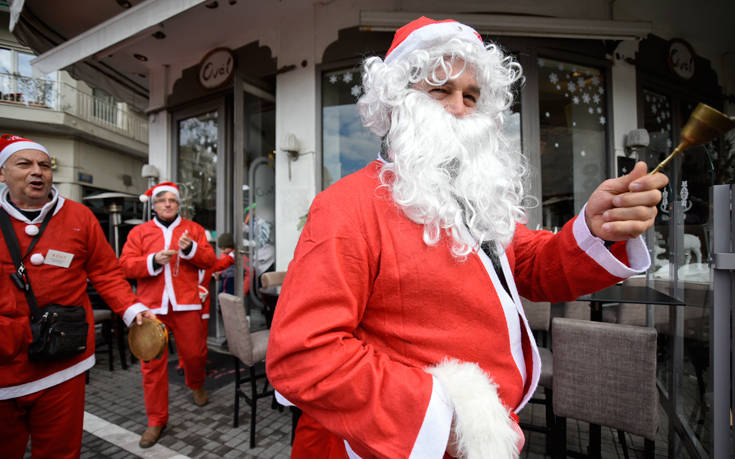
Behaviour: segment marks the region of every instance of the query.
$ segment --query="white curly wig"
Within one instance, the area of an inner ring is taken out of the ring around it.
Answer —
[[[357,104],[364,124],[383,140],[385,162],[380,173],[381,183],[389,188],[395,201],[412,221],[424,225],[424,242],[435,246],[443,232],[451,236],[453,256],[463,258],[483,242],[495,240],[505,247],[510,243],[517,222],[525,221],[523,178],[527,170],[524,158],[507,140],[503,133],[503,114],[513,103],[513,85],[522,77],[521,66],[494,44],[483,44],[481,39],[453,38],[405,53],[387,63],[378,57],[365,59],[363,66],[364,93]],[[424,92],[414,87],[418,82],[439,87],[464,72],[472,72],[481,91],[472,115],[456,118],[446,112]],[[468,239],[463,227],[467,228],[472,238]]]

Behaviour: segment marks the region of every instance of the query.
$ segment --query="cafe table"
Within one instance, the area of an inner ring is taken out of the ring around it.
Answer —
[[[650,287],[642,286],[632,286],[624,285],[615,285],[591,294],[579,297],[577,301],[586,301],[590,303],[591,310],[590,317],[592,321],[602,321],[602,312],[605,305],[609,305],[622,303],[648,305],[682,306],[686,303]]]
[[[615,284],[615,285],[591,294],[580,296],[577,301],[586,301],[590,303],[590,320],[595,321],[602,322],[604,307],[623,303],[632,304],[649,305],[682,306],[686,304],[683,301],[662,293],[655,289],[645,286],[636,286]],[[601,449],[601,430],[600,425],[590,424],[589,431],[589,448],[588,450],[590,458],[599,458]]]

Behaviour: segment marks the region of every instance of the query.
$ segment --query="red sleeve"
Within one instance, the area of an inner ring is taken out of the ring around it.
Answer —
[[[516,225],[512,246],[512,252],[515,259],[514,279],[520,295],[532,301],[546,301],[557,302],[574,300],[581,295],[593,292],[609,286],[621,280],[608,272],[579,247],[573,232],[574,218],[556,234],[544,230],[532,231],[520,224]]]
[[[350,197],[338,202],[322,201],[318,195],[311,207],[308,219],[285,278],[271,330],[266,363],[270,382],[287,399],[299,407],[335,434],[347,440],[354,451],[364,457],[407,457],[410,453],[425,415],[432,391],[432,377],[421,369],[397,362],[360,337],[366,334],[360,327],[360,320],[373,293],[374,280],[378,273],[380,254],[375,242],[362,232],[371,224],[348,214],[357,204],[344,208]]]
[[[208,241],[207,241],[204,229],[198,224],[191,222],[190,224],[191,232],[190,236],[196,244],[193,254],[190,252],[188,256],[182,256],[182,260],[186,260],[198,268],[208,270],[214,265],[217,259],[213,249]]]
[[[120,257],[120,263],[126,277],[132,279],[137,279],[154,276],[149,270],[149,263],[148,256],[154,251],[148,252],[149,248],[143,247],[142,240],[142,232],[144,228],[141,224],[132,229],[128,236]]]
[[[139,302],[125,278],[114,251],[107,241],[98,222],[90,211],[87,216],[90,229],[89,234],[89,253],[86,263],[86,272],[95,289],[115,313],[122,315],[128,307]]]
[[[234,264],[234,258],[228,254],[222,254],[216,261],[212,269],[215,273],[223,270]],[[247,264],[247,259],[245,259],[243,264]]]

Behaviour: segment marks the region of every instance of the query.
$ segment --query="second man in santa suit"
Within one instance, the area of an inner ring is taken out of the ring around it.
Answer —
[[[198,224],[179,215],[179,189],[173,182],[163,182],[148,190],[145,195],[153,200],[154,218],[134,228],[130,233],[119,260],[127,277],[137,280],[138,295],[173,333],[184,369],[186,385],[193,391],[194,404],[201,406],[207,403],[208,396],[204,386],[207,350],[201,317],[202,304],[198,294],[199,270],[208,269],[216,262],[215,252],[207,241],[204,229]],[[168,386],[167,353],[165,349],[161,357],[142,364],[143,384],[148,427],[141,437],[140,446],[146,448],[155,444],[168,421]]]

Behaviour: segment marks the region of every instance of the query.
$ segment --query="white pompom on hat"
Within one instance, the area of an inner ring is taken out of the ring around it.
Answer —
[[[28,149],[41,151],[50,157],[47,149],[38,143],[22,137],[8,134],[4,134],[0,136],[0,167],[2,167],[9,157],[16,152],[19,151]]]
[[[417,49],[427,49],[433,46],[455,38],[466,41],[484,43],[479,33],[472,28],[451,19],[437,21],[423,16],[397,29],[393,41],[383,61],[388,64]]]
[[[139,198],[141,202],[146,202],[159,193],[166,191],[170,192],[176,195],[177,199],[180,199],[180,195],[178,187],[174,182],[162,182],[148,189],[145,193],[140,195]]]

